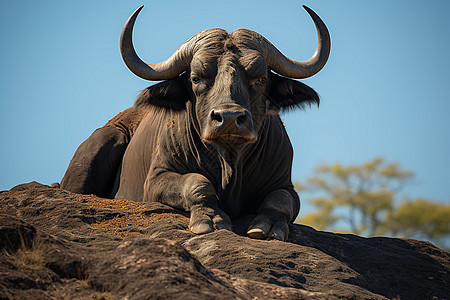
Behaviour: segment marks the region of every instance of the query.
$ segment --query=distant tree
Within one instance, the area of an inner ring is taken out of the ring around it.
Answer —
[[[400,193],[414,176],[413,172],[401,169],[397,163],[387,163],[381,158],[376,158],[361,165],[344,166],[340,164],[318,166],[311,177],[304,183],[296,183],[296,189],[314,195],[310,202],[318,209],[302,217],[297,222],[312,226],[320,230],[340,230],[336,228],[341,224],[341,231],[350,231],[343,228],[347,227],[355,234],[372,236],[377,235],[395,235],[415,237],[421,237],[432,240],[439,241],[450,234],[450,205],[435,203],[425,199],[419,199],[412,201],[405,201],[397,206]]]
[[[398,208],[389,214],[386,221],[386,232],[395,236],[399,235],[404,236],[435,241],[439,245],[441,245],[448,249],[450,245],[446,245],[450,236],[450,205],[441,203],[432,202],[425,199],[417,199],[413,201],[406,201],[400,204]]]

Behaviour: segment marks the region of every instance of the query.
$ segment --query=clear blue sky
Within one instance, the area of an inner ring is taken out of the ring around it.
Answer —
[[[127,69],[121,59],[118,45],[121,28],[128,17],[140,4],[146,4],[138,19],[135,31],[135,46],[142,59],[154,63],[165,59],[185,41],[200,30],[219,26],[230,31],[242,27],[254,30],[264,35],[284,53],[297,60],[306,60],[312,55],[316,44],[314,25],[300,4],[306,4],[317,12],[329,27],[332,39],[332,49],[329,62],[320,73],[303,81],[321,94],[321,107],[290,113],[283,116],[295,150],[294,180],[305,180],[318,163],[358,164],[380,155],[416,173],[416,181],[405,191],[408,197],[423,197],[450,203],[450,34],[450,1],[359,1],[295,1],[238,1],[234,0],[222,1],[26,1],[1,0],[0,5],[0,66],[0,190],[8,189],[15,185],[35,180],[47,184],[60,181],[74,152],[79,144],[116,114],[132,105],[139,92],[151,83],[136,77]]]

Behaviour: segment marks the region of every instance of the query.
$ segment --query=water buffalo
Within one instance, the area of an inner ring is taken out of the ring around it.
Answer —
[[[133,107],[122,112],[96,131],[77,148],[61,183],[61,187],[74,192],[112,198],[124,198],[139,201],[156,201],[190,212],[190,230],[198,234],[210,232],[216,228],[231,230],[230,218],[246,214],[256,215],[246,234],[253,238],[286,240],[289,230],[288,224],[294,220],[300,210],[300,202],[291,180],[293,149],[279,115],[280,110],[299,108],[319,102],[319,97],[313,89],[294,79],[307,78],[319,72],[326,62],[330,51],[330,37],[325,24],[311,9],[304,7],[313,20],[317,29],[318,41],[315,54],[308,61],[295,61],[285,56],[263,36],[248,29],[239,29],[229,33],[221,29],[211,29],[199,32],[186,42],[167,60],[157,64],[147,64],[138,57],[132,44],[132,30],[141,6],[129,18],[122,31],[120,46],[124,62],[134,74],[146,80],[163,81],[147,88],[139,95]]]

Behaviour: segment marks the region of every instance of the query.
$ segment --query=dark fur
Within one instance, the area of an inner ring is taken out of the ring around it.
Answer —
[[[150,86],[143,90],[137,98],[135,102],[135,107],[154,106],[176,111],[184,110],[189,97],[188,88],[188,80],[186,72],[177,77],[173,79],[164,81],[160,83]]]
[[[271,72],[270,88],[267,97],[275,109],[280,109],[283,111],[291,111],[297,109],[305,109],[308,105],[309,107],[313,104],[317,104],[318,107],[320,103],[319,95],[310,87],[298,81],[283,77],[275,73]]]

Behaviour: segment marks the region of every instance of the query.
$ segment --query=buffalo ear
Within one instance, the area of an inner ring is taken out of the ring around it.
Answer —
[[[306,106],[310,106],[315,103],[319,106],[320,101],[319,96],[312,88],[298,81],[281,76],[270,71],[270,86],[267,94],[270,102],[269,109],[269,113],[278,113],[280,110],[285,111],[293,110],[298,108],[303,110]]]
[[[185,109],[189,96],[188,89],[187,80],[187,76],[185,72],[175,78],[167,80],[161,82],[146,88],[140,94],[137,98],[135,102],[135,107],[148,106],[154,106],[167,109],[179,111]]]

